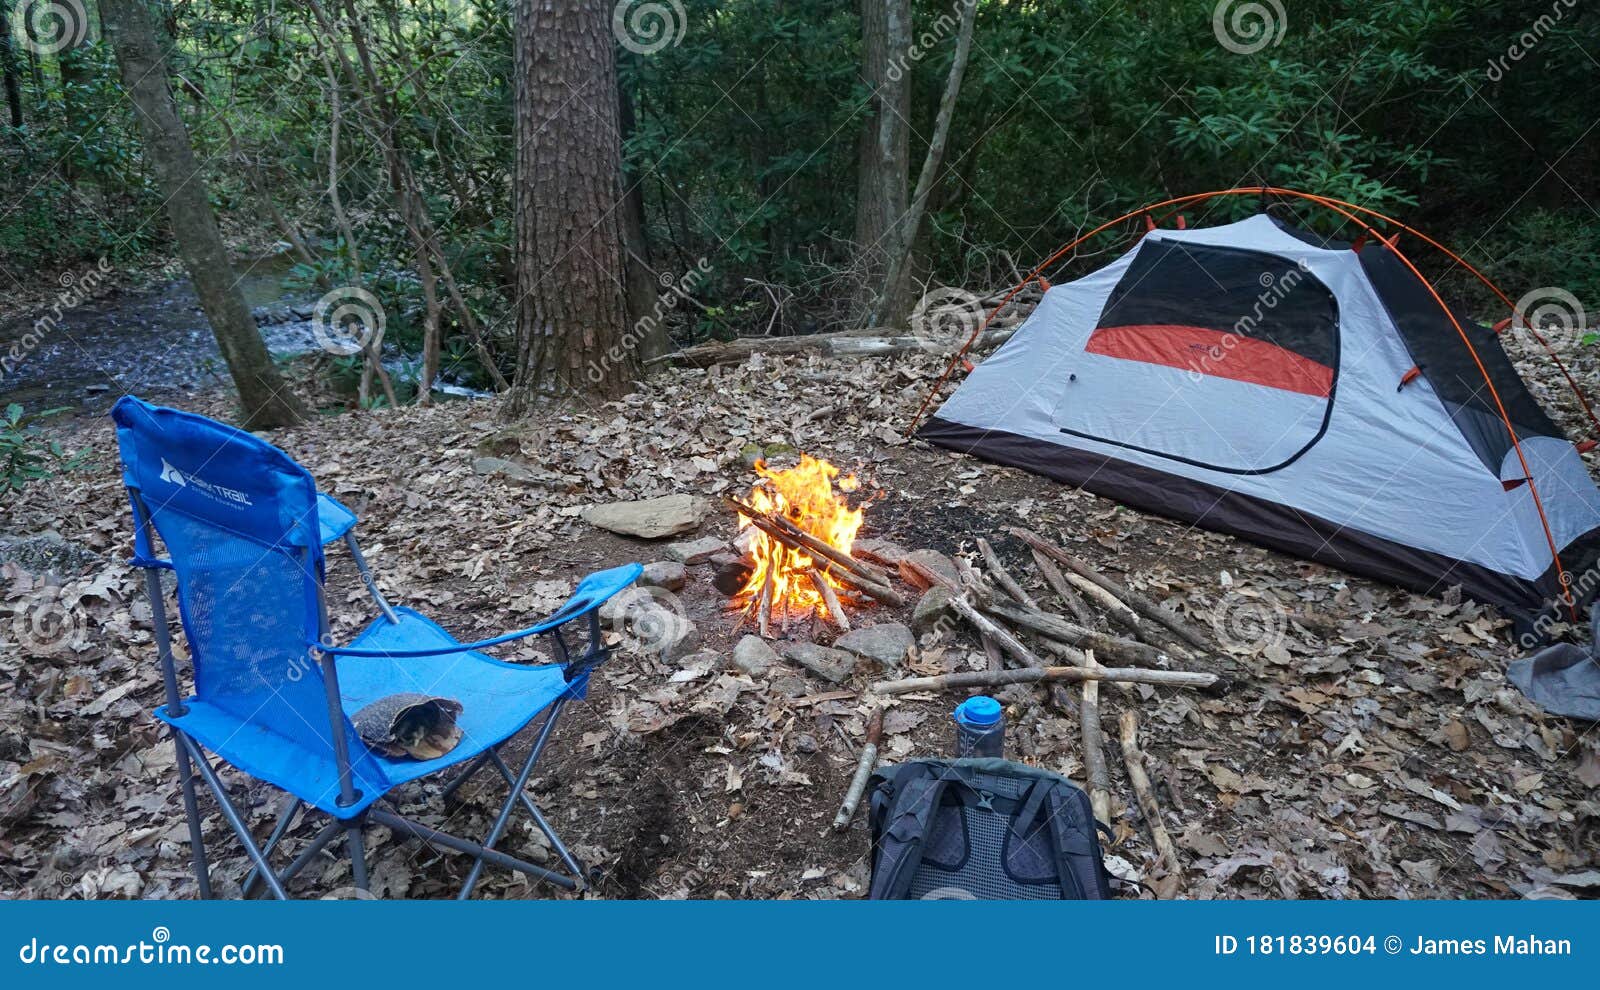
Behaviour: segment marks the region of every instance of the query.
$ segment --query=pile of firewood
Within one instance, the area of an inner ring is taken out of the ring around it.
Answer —
[[[899,561],[900,576],[919,588],[941,587],[950,593],[949,608],[976,631],[990,664],[987,670],[876,682],[869,689],[878,698],[912,693],[1024,684],[1047,684],[1051,703],[1078,715],[1082,731],[1087,788],[1097,820],[1110,824],[1110,787],[1099,708],[1099,683],[1106,682],[1132,700],[1124,685],[1145,684],[1220,692],[1228,689],[1228,679],[1216,673],[1181,668],[1211,651],[1209,641],[1179,615],[1103,574],[1079,558],[1027,529],[1013,528],[1008,532],[1029,547],[1036,570],[1057,601],[1054,608],[1030,595],[1008,571],[986,538],[976,539],[982,569],[961,555],[954,558],[957,580],[911,558]],[[1133,792],[1173,890],[1181,875],[1176,850],[1166,830],[1138,748],[1136,712],[1127,709],[1119,721],[1121,747]],[[873,718],[854,779],[835,820],[836,829],[845,829],[854,815],[878,751],[871,727],[882,723]],[[1097,613],[1121,635],[1095,630]],[[1075,699],[1064,685],[1075,681],[1081,687]],[[1039,650],[1053,657],[1055,664],[1042,659]],[[1101,659],[1118,666],[1102,666]]]

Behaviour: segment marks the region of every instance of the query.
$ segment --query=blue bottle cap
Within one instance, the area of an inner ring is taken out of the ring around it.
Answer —
[[[974,725],[992,726],[1001,720],[1002,706],[997,700],[986,696],[974,696],[961,703],[956,709],[954,714],[957,720],[964,721]]]

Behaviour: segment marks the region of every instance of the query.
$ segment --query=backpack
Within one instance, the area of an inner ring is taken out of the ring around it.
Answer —
[[[878,769],[869,781],[869,823],[872,847],[871,899],[1109,899],[1111,895],[1090,803],[1084,791],[1057,774],[1005,760],[987,759],[923,759]]]

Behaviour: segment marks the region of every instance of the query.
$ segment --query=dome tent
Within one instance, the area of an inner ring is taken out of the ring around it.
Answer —
[[[1528,619],[1558,600],[1568,616],[1592,598],[1600,581],[1585,580],[1600,553],[1600,496],[1576,450],[1528,392],[1492,330],[1450,309],[1399,248],[1337,202],[1290,191],[1249,189],[1203,194],[1163,204],[1195,202],[1217,195],[1292,195],[1338,211],[1366,230],[1354,243],[1323,238],[1263,214],[1217,227],[1172,230],[1153,225],[1121,258],[1082,279],[1048,288],[1039,306],[1011,339],[972,372],[917,433],[936,444],[1035,472],[1135,507],[1249,539],[1264,546],[1427,593],[1458,585],[1466,595]]]

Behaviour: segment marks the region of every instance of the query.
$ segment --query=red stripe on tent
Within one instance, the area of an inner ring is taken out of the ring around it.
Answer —
[[[1333,371],[1327,366],[1271,343],[1237,334],[1192,326],[1159,324],[1096,328],[1084,349],[1090,353],[1183,369],[1191,372],[1326,398],[1332,393]]]

